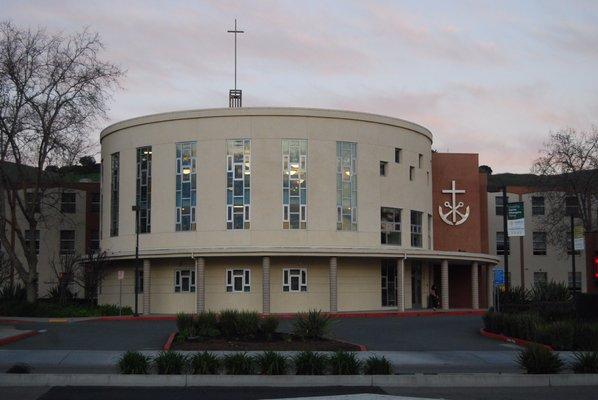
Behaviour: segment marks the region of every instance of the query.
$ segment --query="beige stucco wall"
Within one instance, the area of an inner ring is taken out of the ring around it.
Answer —
[[[205,306],[206,310],[219,311],[227,309],[232,309],[254,311],[262,312],[262,274],[261,259],[257,258],[207,258],[205,266]],[[250,269],[250,292],[226,292],[226,269]]]
[[[372,310],[381,309],[380,261],[375,259],[343,258],[338,261],[338,311],[349,311]]]

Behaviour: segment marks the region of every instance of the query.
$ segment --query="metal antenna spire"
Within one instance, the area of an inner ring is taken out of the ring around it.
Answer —
[[[237,89],[237,34],[241,34],[245,32],[237,29],[237,21],[235,18],[234,30],[229,30],[226,32],[235,34],[234,35],[234,89],[229,91],[229,107],[242,107],[242,91]]]

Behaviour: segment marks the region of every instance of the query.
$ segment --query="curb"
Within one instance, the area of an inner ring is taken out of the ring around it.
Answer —
[[[523,339],[511,337],[504,335],[495,333],[488,331],[484,328],[481,328],[479,332],[481,335],[487,338],[517,345],[521,347],[526,347],[531,345],[535,345],[539,346],[544,347],[551,351],[555,351],[553,347],[545,344],[529,341]]]
[[[174,332],[170,334],[166,342],[163,347],[164,352],[165,351],[169,351],[171,348],[175,338],[177,334],[177,332]]]
[[[0,346],[6,345],[26,338],[34,336],[38,334],[38,331],[34,330],[30,331],[27,331],[23,333],[7,337],[0,339]]]
[[[470,373],[472,374],[453,374],[375,375],[371,376],[361,375],[320,375],[316,376],[298,375],[267,376],[263,375],[129,375],[107,374],[0,374],[0,386],[128,386],[149,387],[168,386],[173,387],[216,386],[263,386],[284,387],[327,386],[430,387],[545,387],[568,386],[598,386],[598,374],[559,374],[543,375]]]

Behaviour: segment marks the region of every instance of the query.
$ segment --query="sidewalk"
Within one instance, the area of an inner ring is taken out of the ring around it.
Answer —
[[[521,372],[515,361],[518,351],[436,351],[424,352],[394,351],[367,351],[357,353],[357,357],[364,360],[373,355],[382,355],[388,358],[394,366],[397,373],[456,373],[485,372],[504,373]],[[25,363],[33,367],[35,373],[117,373],[116,364],[123,352],[119,351],[58,350],[0,350],[0,369],[4,370],[16,363]],[[573,352],[559,352],[564,361],[569,361],[573,359]],[[142,351],[145,355],[153,356],[158,355],[159,351]],[[215,354],[223,355],[229,352],[216,351]],[[283,352],[289,357],[297,352]],[[261,352],[246,352],[251,355]]]

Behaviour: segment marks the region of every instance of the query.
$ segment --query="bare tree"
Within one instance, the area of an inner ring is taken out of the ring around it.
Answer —
[[[81,256],[75,253],[60,254],[57,259],[55,257],[49,262],[56,279],[56,284],[55,288],[59,303],[63,305],[72,300],[75,295],[72,289],[76,281],[76,277],[81,268]]]
[[[566,209],[566,199],[570,198],[571,203],[577,205],[580,220],[586,232],[592,232],[597,226],[596,206],[598,202],[598,130],[595,126],[589,131],[577,131],[571,128],[563,129],[551,134],[548,142],[546,142],[540,156],[534,163],[533,172],[540,175],[540,189],[545,196],[546,209],[544,217],[540,219],[540,224],[547,233],[547,240],[551,243],[560,247],[563,252],[567,252],[569,226]]]
[[[89,144],[89,134],[100,119],[105,117],[109,96],[123,73],[116,65],[103,61],[100,57],[103,46],[98,35],[85,31],[68,36],[50,35],[43,30],[20,30],[10,23],[0,23],[0,241],[17,273],[27,289],[27,301],[34,302],[38,296],[38,261],[34,241],[26,241],[26,231],[35,232],[44,210],[37,210],[48,187],[55,186],[51,175],[44,172],[46,165],[72,164],[84,153]],[[13,233],[24,251],[25,260],[21,260],[9,240],[9,232]],[[11,214],[17,214],[23,218],[11,218]],[[29,192],[27,202],[23,191]]]
[[[105,252],[98,251],[96,252],[91,252],[86,259],[82,260],[80,271],[76,276],[75,281],[79,286],[83,288],[85,297],[88,303],[93,304],[97,303],[98,289],[107,272],[107,268],[109,265],[109,260],[108,260]]]

